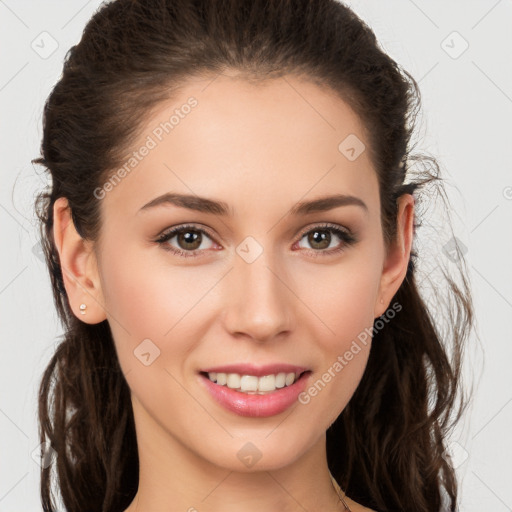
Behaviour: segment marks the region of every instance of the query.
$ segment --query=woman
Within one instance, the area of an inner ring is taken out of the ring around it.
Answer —
[[[45,105],[41,163],[52,173],[52,188],[39,196],[38,209],[56,306],[67,330],[40,382],[41,441],[57,452],[53,462],[42,469],[41,489],[44,511],[56,510],[50,492],[53,465],[66,511],[126,511],[337,510],[422,511],[457,510],[457,482],[445,450],[450,418],[463,412],[455,409],[463,344],[472,323],[472,304],[465,278],[461,289],[447,276],[458,316],[444,338],[419,292],[415,268],[415,204],[424,185],[440,179],[427,171],[406,183],[412,156],[410,142],[419,95],[415,81],[379,48],[374,34],[350,9],[333,0],[231,1],[227,0],[118,0],[100,7],[67,57],[62,75]],[[453,354],[445,346],[451,338]]]

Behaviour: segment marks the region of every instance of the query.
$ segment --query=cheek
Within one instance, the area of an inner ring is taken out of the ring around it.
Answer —
[[[126,257],[119,260],[112,259],[108,261],[117,262],[105,269],[105,275],[104,279],[105,291],[104,295],[107,314],[111,316],[109,323],[122,328],[133,336],[149,336],[149,330],[153,331],[158,327],[155,322],[160,304],[165,301],[161,294],[164,283],[156,281],[154,273],[148,272],[147,268],[133,257]]]
[[[202,271],[198,268],[173,266],[160,256],[152,259],[148,252],[134,247],[119,254],[114,250],[104,258],[105,264],[102,268],[102,283],[107,315],[121,364],[126,371],[131,368],[140,369],[140,362],[136,359],[138,351],[142,351],[145,346],[158,355],[155,359],[154,367],[169,367],[172,362],[184,360],[186,353],[190,351],[201,338],[201,330],[208,321],[204,314],[204,304],[200,301],[214,285],[218,278],[212,271]],[[145,340],[151,340],[155,348]]]
[[[190,305],[196,286],[192,286],[191,277],[178,268],[173,269],[161,259],[157,260],[135,246],[131,248],[126,248],[121,255],[111,251],[111,255],[105,257],[102,282],[107,313],[112,317],[109,321],[114,324],[118,323],[133,336],[140,336],[149,337],[151,333],[161,338],[179,319]]]
[[[319,330],[316,339],[322,339],[328,346],[341,350],[347,342],[354,338],[364,329],[373,325],[375,305],[380,281],[380,274],[378,261],[370,257],[365,259],[363,254],[355,254],[348,260],[339,265],[309,273],[303,272],[310,277],[302,281],[301,292],[305,302],[319,319]],[[319,331],[324,334],[318,337]]]
[[[304,300],[320,320],[310,324],[315,326],[311,336],[315,341],[316,350],[322,355],[322,362],[316,373],[315,378],[306,390],[301,403],[309,408],[310,414],[324,415],[326,429],[346,406],[358,386],[366,367],[371,345],[375,303],[380,279],[380,261],[369,253],[360,252],[336,267],[329,268],[308,278],[302,285]],[[325,404],[330,404],[327,408],[329,414],[325,417]]]
[[[138,347],[147,346],[155,362],[161,363],[164,335],[175,323],[172,308],[178,305],[179,299],[170,301],[170,295],[173,295],[172,284],[162,277],[166,275],[150,264],[143,253],[135,247],[123,246],[125,249],[121,255],[114,247],[110,252],[106,250],[102,270],[102,284],[107,316],[121,365],[126,372],[132,369],[140,370],[140,360],[136,360]],[[152,340],[149,344],[146,340]]]

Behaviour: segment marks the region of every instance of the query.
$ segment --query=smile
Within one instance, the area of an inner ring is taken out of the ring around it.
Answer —
[[[252,375],[243,375],[236,373],[210,372],[206,374],[210,380],[218,385],[227,387],[231,389],[250,394],[266,394],[285,387],[290,386],[296,382],[304,372],[298,373],[291,372],[289,373],[282,372],[275,374],[271,374],[259,377]]]

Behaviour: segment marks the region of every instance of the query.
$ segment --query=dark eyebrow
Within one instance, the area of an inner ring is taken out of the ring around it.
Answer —
[[[359,198],[354,196],[341,194],[334,195],[326,196],[314,200],[301,202],[297,203],[290,211],[290,215],[306,215],[311,213],[327,211],[337,207],[349,205],[354,205],[362,207],[367,214],[368,210],[368,206]]]
[[[189,195],[173,193],[165,193],[146,204],[138,211],[141,212],[154,207],[167,204],[172,204],[176,206],[205,213],[207,213],[224,216],[229,214],[230,210],[227,204],[223,202],[213,200],[206,198],[193,195]]]
[[[169,204],[188,209],[206,213],[224,216],[229,215],[233,215],[233,212],[225,202],[217,201],[198,196],[173,193],[166,193],[152,200],[141,208],[139,212],[162,205]],[[360,198],[348,195],[338,194],[322,197],[314,200],[301,202],[297,203],[290,211],[291,215],[305,215],[317,212],[327,211],[337,207],[349,205],[356,205],[361,207],[368,213],[368,207]]]

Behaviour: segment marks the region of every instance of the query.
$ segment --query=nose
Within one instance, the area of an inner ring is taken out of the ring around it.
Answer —
[[[249,262],[236,254],[234,266],[224,284],[224,290],[226,298],[223,319],[226,330],[235,337],[246,337],[252,340],[262,342],[274,339],[278,335],[292,330],[294,294],[288,286],[287,274],[271,255],[271,251],[264,250],[262,254],[253,262]]]

